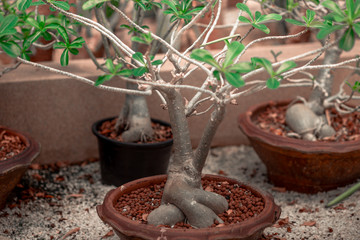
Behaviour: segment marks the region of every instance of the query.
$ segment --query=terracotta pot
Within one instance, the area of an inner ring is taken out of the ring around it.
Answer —
[[[98,143],[102,183],[110,185],[120,186],[120,185],[133,180],[153,175],[166,174],[172,149],[173,139],[157,143],[147,143],[143,144],[133,143],[125,143],[110,139],[99,133],[98,130],[103,122],[114,119],[114,117],[101,120],[93,124],[92,129],[93,134],[97,137]],[[152,119],[152,121],[166,126],[170,126],[169,124],[159,120]]]
[[[102,205],[97,205],[97,211],[100,218],[106,223],[113,227],[116,234],[122,239],[150,239],[185,240],[220,239],[235,239],[248,240],[252,239],[257,240],[261,235],[264,229],[270,226],[279,218],[281,211],[280,207],[275,204],[271,195],[263,193],[256,189],[247,185],[244,185],[235,180],[222,176],[208,175],[204,175],[203,179],[209,179],[217,181],[227,181],[231,184],[238,184],[249,190],[255,195],[264,199],[265,206],[262,212],[258,215],[254,217],[237,224],[223,226],[223,227],[195,229],[182,229],[162,228],[151,225],[142,224],[125,217],[115,210],[114,206],[117,200],[123,194],[127,193],[142,187],[160,183],[166,179],[166,175],[159,175],[136,180],[128,183],[120,187],[109,192],[106,196]]]
[[[239,116],[239,127],[249,139],[251,144],[256,152],[267,168],[268,179],[276,186],[283,187],[289,190],[306,193],[315,193],[332,189],[355,182],[360,176],[360,141],[336,142],[315,142],[278,136],[268,132],[263,131],[254,124],[253,120],[257,118],[257,115],[268,107],[270,103],[264,103],[252,107]],[[280,106],[287,105],[290,101],[282,101],[274,103]]]
[[[11,158],[4,160],[0,161],[0,209],[2,209],[5,205],[7,197],[17,184],[33,160],[37,157],[40,152],[40,146],[34,139],[27,135],[23,133],[18,132],[2,126],[0,126],[0,133],[4,130],[9,134],[17,136],[25,143],[26,147],[24,151],[17,155]]]

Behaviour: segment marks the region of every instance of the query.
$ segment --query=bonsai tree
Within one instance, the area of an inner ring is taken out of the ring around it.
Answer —
[[[0,46],[4,52],[16,59],[16,65],[3,71],[9,71],[21,64],[26,64],[68,76],[101,89],[128,94],[125,105],[121,112],[119,125],[129,125],[126,120],[132,118],[128,135],[142,137],[152,135],[142,127],[138,127],[149,119],[147,110],[142,107],[145,102],[137,97],[157,93],[163,102],[162,107],[168,110],[174,138],[174,151],[173,160],[170,165],[161,205],[148,216],[148,223],[155,225],[172,225],[185,219],[193,226],[198,228],[211,226],[215,220],[222,222],[217,215],[227,210],[228,204],[225,198],[214,193],[203,190],[201,184],[201,174],[215,133],[226,113],[226,104],[242,104],[241,97],[268,88],[272,89],[302,86],[316,86],[309,103],[319,109],[332,105],[350,110],[345,104],[359,89],[359,82],[345,81],[339,93],[330,98],[329,74],[330,69],[341,68],[359,69],[350,65],[360,60],[355,58],[340,62],[338,57],[342,50],[350,51],[355,43],[355,35],[360,35],[360,6],[359,1],[347,0],[345,7],[333,1],[288,1],[284,9],[268,1],[259,1],[266,13],[251,11],[246,3],[237,3],[238,17],[235,18],[228,34],[222,38],[214,41],[208,40],[212,32],[219,27],[218,22],[221,15],[222,1],[163,0],[159,3],[151,0],[134,0],[134,17],[130,18],[121,7],[122,2],[105,0],[87,0],[82,6],[83,10],[99,12],[103,10],[112,11],[121,17],[121,23],[126,22],[123,26],[134,34],[130,46],[116,36],[103,17],[96,21],[69,11],[70,5],[63,1],[49,0],[37,1],[19,0],[17,1],[3,1],[1,7]],[[76,54],[86,41],[70,28],[76,23],[99,31],[110,44],[104,62],[97,65],[104,73],[95,81],[61,70],[29,61],[28,56],[32,47],[46,47],[37,43],[40,37],[46,38],[54,49],[64,49],[60,60],[63,66],[69,64],[69,53]],[[256,43],[264,41],[290,39],[305,34],[310,28],[317,30],[319,39],[327,39],[321,47],[287,59],[273,62],[261,56],[253,57],[250,62],[242,61],[241,57]],[[280,36],[272,36],[256,39],[245,45],[241,42],[255,31],[271,32],[265,24],[271,21],[279,21],[288,16],[288,22],[305,27],[299,33]],[[163,9],[163,14],[168,15],[169,19],[166,33],[161,37],[152,30],[141,25],[141,12],[154,8]],[[210,112],[210,116],[198,145],[194,152],[191,142],[187,118]],[[193,43],[182,52],[175,47],[183,34],[199,26],[198,22],[205,14],[210,14],[209,21]],[[36,9],[39,4],[47,4],[59,15],[53,16],[38,15]],[[206,75],[200,88],[187,80],[190,75],[202,71]],[[164,64],[171,64],[173,70],[171,79],[161,77]],[[117,88],[107,84],[110,79],[126,81],[128,88]],[[215,52],[207,51],[207,46],[220,41],[224,41],[224,47]],[[249,27],[248,31],[243,37],[235,32],[240,25]],[[299,65],[295,62],[302,58],[315,55],[313,59],[304,65]],[[193,91],[193,98],[185,100],[182,93],[184,89]],[[268,79],[252,80],[261,72],[268,72]],[[320,69],[320,75],[316,79],[306,71]],[[315,60],[325,53],[324,64],[314,65]],[[145,52],[138,51],[137,43],[144,43],[147,47]],[[166,50],[164,55],[152,56],[160,47]],[[295,80],[291,77],[300,72],[306,76]],[[26,9],[33,4],[35,11],[27,13]],[[208,101],[209,107],[203,110],[200,105]],[[308,9],[300,19],[299,9]],[[344,90],[348,85],[351,93],[346,94]],[[170,40],[165,41],[166,35],[170,36]],[[335,35],[334,39],[326,37],[330,35]]]

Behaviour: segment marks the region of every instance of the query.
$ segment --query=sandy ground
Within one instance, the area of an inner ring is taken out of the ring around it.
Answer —
[[[71,166],[63,167],[55,171],[43,170],[28,170],[21,183],[25,187],[15,190],[19,191],[30,187],[31,191],[27,193],[34,199],[26,203],[14,204],[19,202],[19,198],[9,202],[9,206],[0,212],[0,240],[17,239],[21,240],[34,239],[103,239],[114,240],[118,238],[112,234],[111,228],[102,222],[98,217],[95,209],[96,205],[101,204],[106,193],[115,187],[102,185],[100,181],[99,163],[96,162],[81,166]],[[354,194],[344,202],[332,208],[324,208],[325,204],[349,186],[324,193],[309,195],[292,192],[278,192],[267,180],[265,167],[258,158],[251,147],[245,146],[231,146],[212,149],[203,173],[217,174],[220,172],[245,183],[249,183],[258,188],[271,193],[274,197],[276,203],[282,207],[282,213],[280,219],[274,226],[266,229],[264,233],[269,239],[282,240],[298,239],[355,240],[360,240],[360,191]]]

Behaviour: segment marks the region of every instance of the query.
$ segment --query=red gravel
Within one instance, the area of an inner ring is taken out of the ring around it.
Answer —
[[[152,143],[161,142],[172,139],[173,135],[172,137],[171,127],[162,125],[161,124],[152,122],[152,128],[154,129],[154,133],[155,133],[152,140],[145,142],[148,143]],[[117,119],[116,117],[115,119],[114,119],[110,121],[105,121],[100,127],[99,133],[111,139],[116,140],[122,142],[121,132],[119,135],[115,130],[115,126]],[[137,142],[140,143],[142,142]]]
[[[25,143],[23,143],[21,139],[17,136],[12,135],[7,133],[5,129],[0,132],[0,161],[8,159],[22,152],[26,147]]]
[[[329,137],[320,141],[340,142],[358,140],[360,140],[360,112],[356,112],[349,114],[344,115],[340,115],[335,109],[331,109],[327,111],[331,125],[335,130],[336,132],[335,136]],[[280,136],[287,137],[287,134],[293,132],[288,127],[285,122],[285,113],[288,106],[281,106],[271,105],[263,112],[258,115],[256,125],[257,123],[258,127],[264,130]]]
[[[230,184],[226,182],[207,181],[202,181],[203,187],[205,190],[217,193],[225,197],[229,204],[229,209],[218,216],[224,221],[224,225],[238,223],[257,215],[264,209],[264,204],[263,199],[254,195],[253,193],[237,184]],[[146,224],[146,220],[149,213],[160,205],[165,181],[163,183],[143,188],[138,189],[122,196],[118,200],[115,206],[116,210],[130,219]],[[174,228],[192,228],[189,224],[183,223],[179,223],[174,226]],[[221,226],[219,223],[215,222],[211,227]]]

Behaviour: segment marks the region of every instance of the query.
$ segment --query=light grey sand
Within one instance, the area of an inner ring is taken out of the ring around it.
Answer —
[[[100,181],[99,163],[95,162],[84,166],[74,166],[62,168],[58,173],[50,173],[45,170],[29,170],[21,181],[35,187],[40,187],[46,190],[48,194],[55,196],[61,196],[61,200],[46,198],[39,198],[26,204],[22,204],[20,208],[6,208],[0,212],[0,240],[7,239],[101,239],[112,229],[100,220],[96,213],[95,206],[101,203],[106,193],[114,187],[102,185]],[[273,235],[273,239],[296,239],[360,240],[360,190],[336,208],[324,208],[325,203],[346,189],[346,187],[324,193],[309,195],[292,192],[280,192],[273,189],[273,185],[269,184],[267,180],[265,167],[258,158],[250,146],[230,146],[212,149],[203,173],[217,174],[221,170],[229,177],[237,179],[245,183],[250,183],[257,188],[270,192],[274,197],[276,203],[282,207],[281,222],[265,230],[265,235]],[[37,174],[50,180],[59,176],[65,177],[63,182],[50,181],[41,187],[33,175]],[[103,238],[111,240],[119,239],[115,236]],[[93,184],[88,180],[91,176],[93,180]]]

